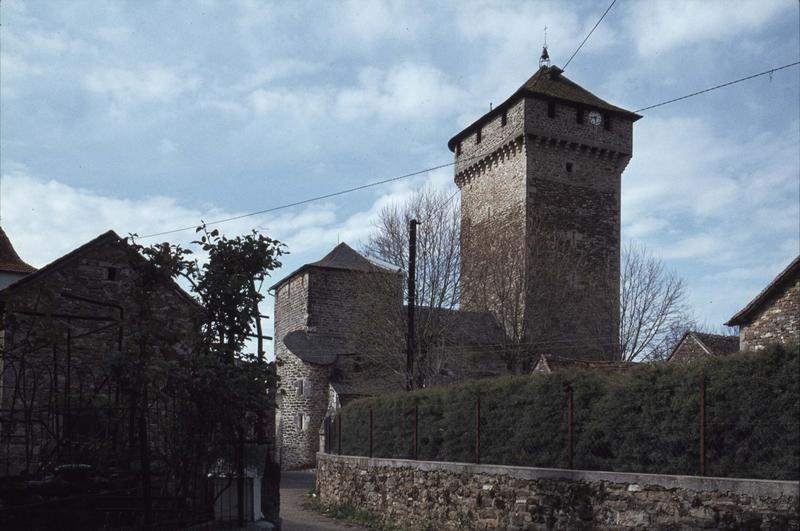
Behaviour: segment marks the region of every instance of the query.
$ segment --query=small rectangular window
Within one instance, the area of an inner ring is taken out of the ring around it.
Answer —
[[[481,143],[482,137],[482,128],[479,127],[477,130],[476,137],[476,144],[477,144]]]
[[[507,112],[503,112],[501,116],[501,126],[505,126],[507,123]]]
[[[611,130],[611,122],[610,117],[607,113],[604,117],[603,122],[605,131],[606,130]]]
[[[547,113],[549,118],[554,118],[556,114],[556,106],[555,102],[550,101],[552,102],[548,102],[548,108]]]
[[[584,111],[581,107],[577,109],[576,117],[576,121],[579,125],[584,123]]]
[[[108,267],[107,270],[107,280],[112,281],[118,280],[117,279],[117,268],[113,267]]]
[[[567,162],[566,165],[566,169],[567,173],[571,173],[573,168],[573,163],[569,162]]]

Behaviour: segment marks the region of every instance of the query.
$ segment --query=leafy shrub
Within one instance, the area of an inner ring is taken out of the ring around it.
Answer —
[[[336,422],[342,422],[342,454],[369,455],[369,411],[373,413],[373,453],[374,457],[409,458],[413,456],[413,417],[417,407],[418,459],[467,462],[475,461],[476,403],[480,398],[481,418],[481,463],[550,467],[567,467],[567,414],[566,385],[573,389],[574,468],[676,474],[697,474],[699,464],[699,383],[706,378],[706,474],[716,476],[785,479],[800,479],[800,356],[797,349],[777,346],[764,351],[703,359],[685,365],[645,364],[625,373],[607,374],[589,369],[567,369],[548,375],[511,376],[358,400],[345,406]]]

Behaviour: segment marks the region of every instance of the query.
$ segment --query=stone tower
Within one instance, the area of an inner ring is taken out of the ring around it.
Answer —
[[[320,444],[320,428],[328,411],[351,398],[373,395],[402,388],[402,379],[398,376],[395,382],[387,381],[394,373],[387,368],[393,360],[401,358],[385,351],[386,346],[392,346],[402,353],[402,343],[397,319],[402,315],[402,277],[399,272],[374,263],[358,253],[345,243],[341,243],[319,261],[307,264],[293,272],[270,288],[275,296],[275,350],[279,377],[277,435],[279,456],[283,470],[313,467]]]
[[[618,348],[620,241],[620,201],[621,175],[632,155],[632,124],[641,116],[607,103],[566,78],[558,67],[544,65],[507,100],[488,112],[451,139],[447,145],[455,154],[455,181],[461,191],[462,263],[462,309],[493,311],[512,339],[531,344],[537,352],[601,359],[614,357]]]

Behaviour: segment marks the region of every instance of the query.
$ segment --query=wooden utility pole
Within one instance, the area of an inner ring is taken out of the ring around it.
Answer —
[[[406,390],[413,390],[414,382],[414,361],[415,339],[415,326],[414,322],[415,312],[415,284],[416,262],[416,231],[418,222],[415,218],[409,221],[409,250],[408,273],[408,307],[407,330]]]
[[[705,476],[705,439],[706,417],[706,381],[704,373],[701,377],[699,387],[699,476]]]

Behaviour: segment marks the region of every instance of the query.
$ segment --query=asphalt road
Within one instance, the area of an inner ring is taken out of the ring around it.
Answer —
[[[362,527],[345,525],[302,506],[307,502],[309,493],[314,484],[314,470],[299,471],[283,472],[281,478],[280,494],[281,498],[281,507],[280,511],[283,531],[319,531],[323,530],[338,531],[354,531],[366,529]]]

